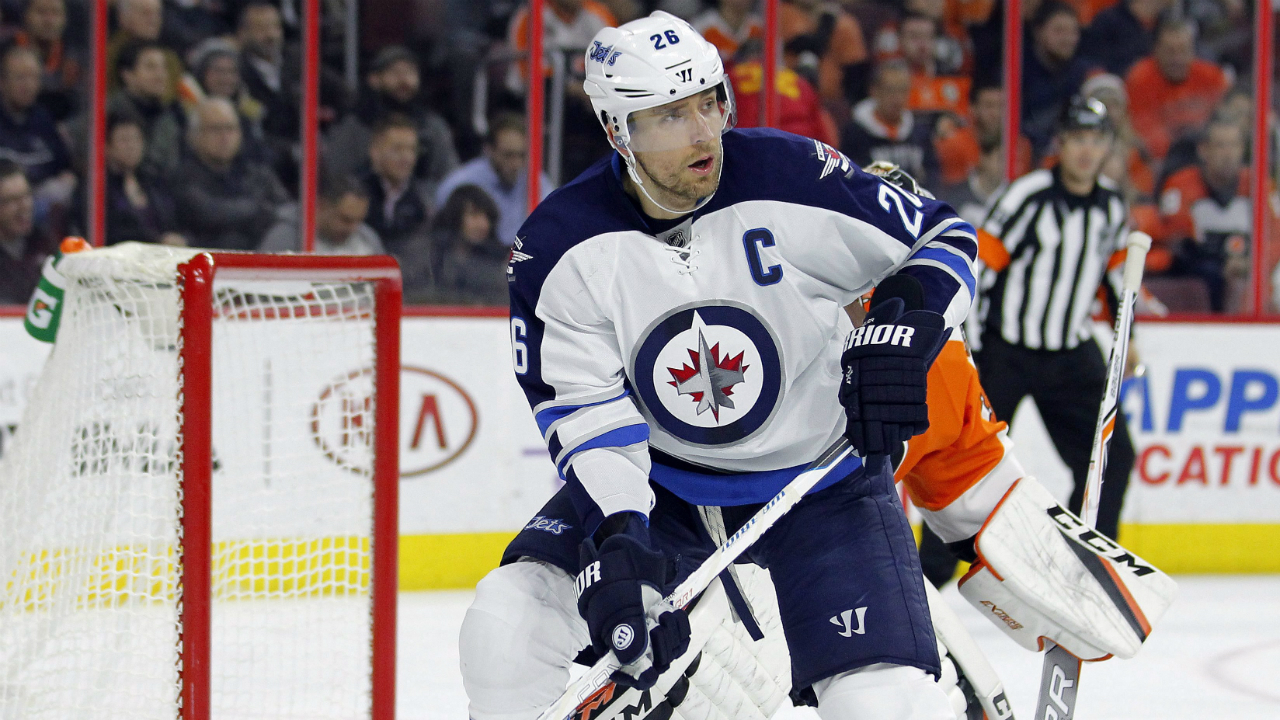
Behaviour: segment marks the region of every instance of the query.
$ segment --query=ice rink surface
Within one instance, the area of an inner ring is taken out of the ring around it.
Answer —
[[[1236,720],[1274,720],[1280,717],[1280,582],[1277,576],[1179,576],[1180,597],[1136,658],[1087,664],[1082,673],[1077,719],[1083,720],[1205,720],[1221,718]],[[457,634],[472,595],[471,591],[402,593],[399,602],[398,709],[399,720],[466,720],[466,700],[458,667]],[[1042,658],[1022,650],[970,607],[951,586],[944,593],[1000,674],[1018,718],[1032,718]],[[775,717],[781,720],[817,720],[813,710],[784,707]]]

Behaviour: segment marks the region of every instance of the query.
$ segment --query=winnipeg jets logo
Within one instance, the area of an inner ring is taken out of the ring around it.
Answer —
[[[832,616],[828,622],[844,628],[838,634],[844,637],[849,638],[856,634],[860,635],[865,634],[865,627],[864,622],[865,614],[868,608],[864,606],[853,609],[843,611],[839,616]],[[857,625],[856,628],[851,624],[856,612]]]
[[[685,364],[680,368],[667,368],[674,380],[668,384],[676,387],[679,395],[689,395],[696,404],[696,413],[700,415],[709,410],[718,422],[721,407],[731,409],[735,407],[732,397],[733,386],[743,382],[747,366],[743,364],[743,351],[734,356],[721,358],[719,343],[709,348],[702,328],[698,328],[698,350],[688,350],[693,365]]]
[[[749,307],[720,300],[720,304],[682,306],[656,319],[642,334],[627,371],[643,411],[650,423],[685,443],[707,447],[723,446],[740,442],[760,430],[773,415],[781,400],[784,383],[781,349],[775,335]]]
[[[839,151],[827,144],[814,140],[817,153],[817,159],[824,164],[818,180],[825,178],[838,168],[846,177],[852,173],[853,166],[849,158]]]
[[[514,241],[512,250],[510,254],[506,271],[509,278],[514,275],[514,264],[532,259],[532,255],[521,251],[524,239],[517,236]]]

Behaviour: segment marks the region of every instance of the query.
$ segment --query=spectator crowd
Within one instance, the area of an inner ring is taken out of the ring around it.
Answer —
[[[1253,258],[1249,172],[1253,116],[1251,3],[1246,0],[1024,0],[1020,137],[1005,141],[1002,127],[1005,104],[1014,96],[1002,86],[1002,0],[782,0],[778,14],[784,66],[777,75],[780,127],[837,147],[860,165],[884,159],[901,165],[976,225],[1003,181],[1008,151],[1020,173],[1055,164],[1054,121],[1069,98],[1081,93],[1105,103],[1118,130],[1105,173],[1130,204],[1131,224],[1157,240],[1147,262],[1153,290],[1172,309],[1236,312],[1246,307],[1252,264],[1275,258]],[[409,302],[506,304],[506,256],[528,209],[526,120],[528,7],[517,0],[368,0],[361,2],[360,51],[356,87],[343,79],[343,23],[347,0],[322,0],[321,141],[314,250],[323,253],[389,253],[400,259]],[[136,241],[235,250],[300,251],[299,216],[301,64],[299,0],[110,0],[105,189],[106,243]],[[86,232],[90,0],[0,0],[0,303],[24,303],[57,239]],[[763,25],[760,0],[545,0],[546,88],[565,88],[550,97],[556,150],[540,182],[543,196],[610,151],[581,87],[584,49],[598,30],[662,8],[688,20],[718,48],[734,80],[740,127],[761,124]]]

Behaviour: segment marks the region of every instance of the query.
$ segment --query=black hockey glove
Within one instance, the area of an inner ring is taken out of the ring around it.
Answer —
[[[626,512],[624,517],[609,517],[605,523],[618,526],[610,533],[602,530],[581,545],[581,570],[575,581],[579,612],[587,622],[594,650],[602,657],[611,650],[622,667],[612,678],[620,684],[645,689],[651,687],[672,662],[687,650],[690,636],[689,620],[683,610],[669,611],[660,589],[668,579],[669,564],[663,554],[648,546],[648,530],[639,516]]]
[[[951,333],[940,314],[922,309],[922,291],[918,281],[908,275],[894,275],[882,282],[873,296],[870,310],[862,326],[851,333],[841,358],[843,374],[839,398],[846,411],[846,436],[861,456],[889,455],[904,442],[928,429],[927,372]]]

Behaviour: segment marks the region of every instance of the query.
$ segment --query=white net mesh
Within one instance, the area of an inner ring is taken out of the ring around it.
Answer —
[[[0,461],[0,718],[174,718],[178,713],[180,655],[178,542],[180,535],[178,307],[176,269],[192,252],[123,246],[69,257],[59,267],[69,280],[58,339],[14,441]],[[261,280],[225,282],[214,277],[213,400],[211,707],[214,718],[356,718],[369,716],[371,604],[373,368],[375,353],[372,286],[362,283]]]

